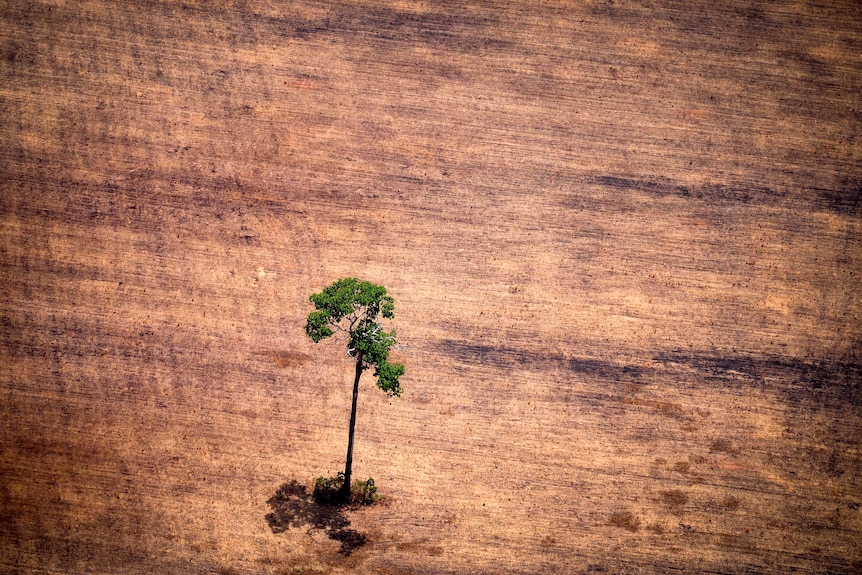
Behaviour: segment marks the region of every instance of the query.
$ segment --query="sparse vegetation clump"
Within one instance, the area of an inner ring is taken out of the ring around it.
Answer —
[[[381,497],[377,495],[377,490],[373,478],[370,478],[364,481],[360,480],[355,480],[351,486],[350,502],[361,505],[370,505],[377,501]]]
[[[359,505],[370,505],[381,499],[377,492],[373,477],[366,480],[356,480],[352,482],[350,491],[346,498],[344,489],[345,475],[342,471],[334,477],[319,477],[314,480],[313,497],[318,504],[325,505],[338,505],[342,504]]]

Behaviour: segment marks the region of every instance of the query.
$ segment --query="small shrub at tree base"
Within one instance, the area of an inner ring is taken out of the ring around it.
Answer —
[[[320,505],[339,505],[343,504],[360,505],[370,505],[380,499],[373,478],[364,481],[358,480],[352,482],[349,498],[345,502],[343,489],[345,477],[344,472],[340,472],[334,477],[319,477],[315,479],[313,493],[314,500]]]
[[[361,505],[370,505],[378,500],[377,490],[373,478],[369,478],[367,481],[355,480],[351,486],[351,491],[350,502]]]
[[[318,504],[328,505],[343,503],[343,494],[342,489],[345,477],[344,473],[340,472],[334,477],[319,477],[315,479],[313,494],[313,498]]]

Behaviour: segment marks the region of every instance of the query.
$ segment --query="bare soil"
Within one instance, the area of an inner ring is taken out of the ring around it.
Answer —
[[[854,0],[793,1],[367,2],[30,1],[0,2],[0,569],[4,573],[220,574],[431,573],[854,573],[862,571],[862,281],[862,5]],[[374,507],[323,509],[307,497],[314,477],[335,474],[344,463],[352,370],[342,342],[310,343],[303,332],[309,294],[346,275],[385,284],[396,300],[397,359],[407,365],[403,397],[389,400],[366,375],[360,399],[354,474],[373,478],[385,499]]]

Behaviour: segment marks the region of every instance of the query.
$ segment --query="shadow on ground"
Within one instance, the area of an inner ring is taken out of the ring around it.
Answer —
[[[304,486],[293,480],[282,485],[274,495],[267,502],[273,511],[265,516],[273,533],[281,533],[292,527],[296,528],[307,527],[309,531],[316,529],[325,532],[330,539],[340,542],[341,546],[339,552],[347,556],[367,542],[366,536],[350,527],[350,522],[344,513],[346,506],[342,505],[318,503]]]

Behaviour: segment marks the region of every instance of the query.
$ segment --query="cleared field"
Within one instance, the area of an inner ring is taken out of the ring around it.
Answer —
[[[862,5],[854,1],[760,3],[728,2],[141,2],[0,2],[0,571],[7,573],[713,573],[854,573],[862,571],[862,101]],[[303,333],[309,295],[345,275],[385,284],[394,298],[405,394],[390,401],[365,378],[360,399],[354,474],[374,479],[387,500],[378,506],[348,511],[319,510],[303,491],[315,477],[340,470],[346,446],[352,366],[339,342],[312,344]]]

